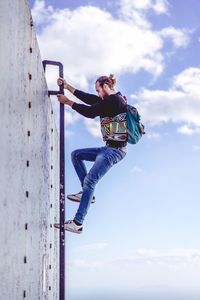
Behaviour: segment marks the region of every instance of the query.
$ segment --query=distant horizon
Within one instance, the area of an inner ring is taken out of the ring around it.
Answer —
[[[131,295],[124,293],[124,295],[117,295],[113,293],[107,294],[103,293],[99,295],[95,293],[95,300],[199,300],[200,298],[200,291],[199,293],[187,292],[188,293],[180,292],[147,292],[145,293],[139,292],[135,293],[132,293]],[[66,294],[66,300],[70,299],[71,300],[94,300],[94,296],[88,294],[86,295],[78,295],[80,296],[70,295],[69,298]]]

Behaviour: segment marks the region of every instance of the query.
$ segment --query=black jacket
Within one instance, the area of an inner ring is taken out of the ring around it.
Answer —
[[[95,95],[87,93],[77,90],[75,90],[74,95],[88,105],[75,103],[73,104],[72,108],[82,115],[88,118],[95,118],[96,116],[105,117],[112,117],[124,112],[126,112],[126,102],[124,98],[122,96],[120,92],[117,93],[109,96],[105,96],[103,100],[99,97]]]
[[[101,98],[96,95],[90,94],[79,90],[75,90],[74,95],[88,105],[76,103],[72,104],[72,108],[82,115],[88,118],[94,118],[98,116],[103,117],[113,117],[121,113],[123,113],[127,111],[126,105],[126,101],[122,96],[121,92],[107,96],[104,97],[104,99]],[[118,147],[122,147],[126,145],[126,142],[119,142],[113,141],[112,143],[108,142],[112,146]]]

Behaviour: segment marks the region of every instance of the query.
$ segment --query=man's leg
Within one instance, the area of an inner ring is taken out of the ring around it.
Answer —
[[[74,220],[77,224],[82,224],[89,208],[94,191],[95,187],[97,183],[108,171],[112,166],[121,160],[125,156],[125,152],[121,151],[122,150],[106,147],[101,147],[96,157],[95,163],[94,164],[87,175],[85,177],[83,183],[83,193],[82,195],[80,204],[76,214]]]
[[[96,157],[99,152],[101,148],[87,148],[83,149],[78,149],[72,152],[71,156],[74,167],[81,183],[81,187],[83,188],[83,186],[84,178],[85,178],[87,174],[87,170],[83,161],[95,161]],[[82,189],[80,192],[73,194],[68,194],[67,197],[70,200],[76,202],[80,202],[82,195]],[[95,197],[94,195],[90,203],[95,203]]]
[[[75,150],[71,153],[71,157],[73,165],[75,169],[81,183],[82,188],[83,187],[83,183],[87,173],[86,167],[83,161],[95,161],[96,158],[100,148],[86,148],[84,149],[79,149]]]

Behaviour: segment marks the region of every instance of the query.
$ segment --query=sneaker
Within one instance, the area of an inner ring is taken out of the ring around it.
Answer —
[[[72,201],[76,202],[80,202],[81,200],[81,198],[83,193],[81,190],[79,193],[75,194],[67,195],[67,198]],[[95,203],[95,197],[94,195],[91,201],[91,203]]]
[[[54,227],[57,229],[60,229],[60,223],[54,223]]]
[[[67,232],[68,231],[76,233],[81,234],[83,230],[83,225],[78,225],[72,220],[68,220],[70,221],[66,221],[64,224],[64,228]],[[55,223],[54,226],[55,228],[60,229],[60,223]]]

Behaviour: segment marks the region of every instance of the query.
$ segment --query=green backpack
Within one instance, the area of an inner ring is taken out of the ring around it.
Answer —
[[[128,104],[127,105],[127,134],[128,132],[127,138],[127,142],[131,144],[135,144],[139,141],[143,134],[145,134],[144,127],[144,126],[140,121],[140,116],[136,108]]]

